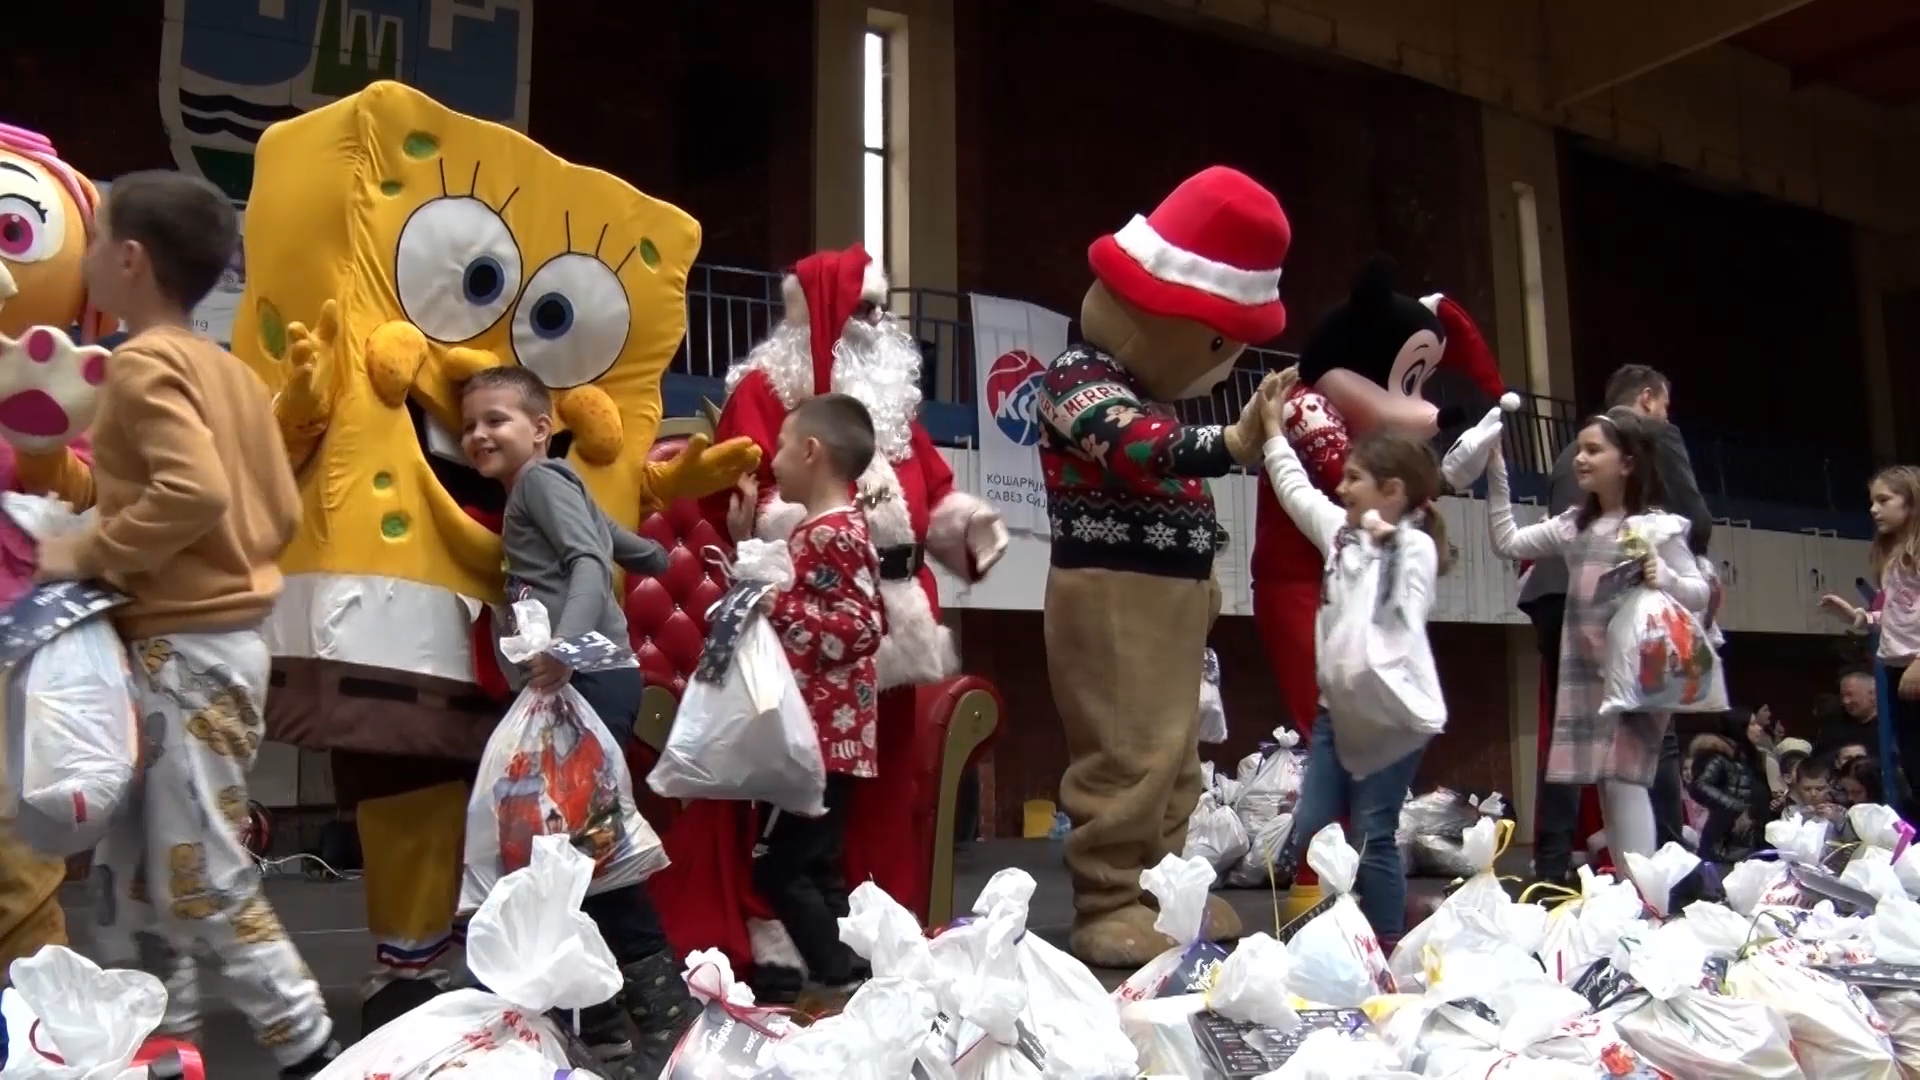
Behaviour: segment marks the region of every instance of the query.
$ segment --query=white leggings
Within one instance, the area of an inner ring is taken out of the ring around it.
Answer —
[[[1617,780],[1604,780],[1598,784],[1603,820],[1609,846],[1618,872],[1624,875],[1626,871],[1625,855],[1630,852],[1650,857],[1656,849],[1656,827],[1650,788]]]

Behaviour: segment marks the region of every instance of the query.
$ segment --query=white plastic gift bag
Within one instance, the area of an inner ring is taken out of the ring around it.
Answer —
[[[1515,905],[1495,872],[1494,863],[1514,828],[1511,823],[1484,818],[1466,830],[1462,845],[1463,856],[1475,869],[1469,880],[1447,898],[1432,915],[1406,931],[1388,962],[1396,986],[1403,994],[1427,987],[1427,969],[1437,957],[1457,948],[1479,953],[1511,948],[1528,957],[1540,948],[1548,916],[1546,909],[1531,904]]]
[[[1896,875],[1909,897],[1920,898],[1920,847],[1910,845],[1893,863]]]
[[[1686,920],[1676,920],[1623,941],[1627,973],[1642,989],[1602,1013],[1638,1053],[1667,1073],[1690,1080],[1803,1080],[1804,1073],[1793,1053],[1792,1037],[1784,1018],[1767,1006],[1705,990],[1707,950]]]
[[[1920,967],[1920,904],[1899,897],[1881,901],[1869,923],[1868,935],[1875,959],[1878,963]],[[1920,1075],[1920,990],[1882,990],[1869,994],[1888,1028],[1896,1059],[1913,1075]]]
[[[691,995],[703,1006],[701,1015],[681,1039],[662,1077],[761,1077],[774,1067],[776,1045],[799,1031],[786,1010],[757,1006],[751,988],[736,979],[729,960],[720,950],[698,950],[687,956],[683,975]]]
[[[1348,843],[1340,823],[1328,824],[1308,842],[1307,862],[1317,875],[1327,897],[1321,910],[1294,934],[1286,946],[1292,965],[1290,984],[1296,995],[1314,1004],[1338,1008],[1357,1008],[1369,998],[1395,992],[1395,981],[1373,930],[1351,896],[1360,856]]]
[[[1203,652],[1202,679],[1200,694],[1200,743],[1215,744],[1226,742],[1228,731],[1221,689],[1221,672],[1217,652],[1207,647]]]
[[[1183,858],[1202,860],[1219,872],[1235,867],[1245,858],[1250,846],[1250,839],[1240,818],[1230,806],[1224,804],[1216,790],[1209,771],[1207,789],[1202,792],[1189,819],[1187,834],[1182,853]]]
[[[1699,616],[1668,594],[1641,582],[1639,565],[1630,555],[1644,547],[1656,550],[1669,531],[1685,526],[1684,520],[1656,513],[1630,519],[1627,526],[1632,535],[1623,545],[1630,554],[1629,560],[1607,572],[1609,578],[1619,575],[1630,581],[1608,621],[1602,716],[1638,711],[1690,713],[1726,711],[1728,707],[1723,666]]]
[[[1684,920],[1712,957],[1729,962],[1722,984],[1729,995],[1768,1006],[1785,1020],[1794,1041],[1795,1056],[1810,1075],[1837,1080],[1898,1080],[1885,1023],[1863,992],[1806,967],[1798,946],[1780,938],[1772,919],[1742,917],[1720,903],[1694,902],[1687,907]]]
[[[529,864],[502,877],[485,898],[468,926],[467,962],[477,980],[490,989],[460,989],[436,997],[358,1041],[318,1075],[320,1080],[361,1080],[365,1077],[417,1080],[450,1075],[479,1075],[482,1068],[502,1077],[548,1077],[568,1065],[565,1034],[546,1015],[549,1011],[583,1009],[609,1000],[621,987],[621,976],[613,956],[592,920],[579,911],[594,875],[594,863],[559,834],[535,837]]]
[[[8,972],[12,985],[0,998],[0,1013],[4,1014],[8,1052],[0,1077],[16,1080],[146,1080],[148,1069],[132,1064],[165,1011],[166,993],[158,978],[135,970],[105,970],[64,946],[51,945],[13,962]]]
[[[1348,605],[1334,612],[1318,655],[1320,684],[1334,728],[1336,755],[1344,769],[1357,778],[1371,775],[1411,754],[1444,729],[1447,713],[1424,622],[1410,621],[1398,601],[1397,577],[1403,572],[1398,537],[1391,536],[1377,545],[1377,556],[1366,562],[1357,596],[1375,590],[1380,599],[1377,604]],[[1359,542],[1372,548],[1375,542],[1365,537]]]
[[[1289,1001],[1287,985],[1288,962],[1284,946],[1265,933],[1256,933],[1242,939],[1231,954],[1216,967],[1210,986],[1202,992],[1132,1001],[1121,1008],[1121,1023],[1140,1055],[1141,1068],[1149,1073],[1195,1077],[1210,1076],[1210,1067],[1194,1030],[1193,1017],[1200,1012],[1211,1012],[1232,1021],[1256,1025],[1282,1037],[1297,1028],[1301,1020]]]
[[[1119,1025],[1118,1004],[1084,963],[1035,934],[1024,932],[1036,881],[1024,871],[1011,868],[998,871],[981,891],[972,908],[976,917],[1001,917],[1023,928],[1014,943],[1020,978],[1028,991],[1030,1016],[1034,1024],[1048,1032],[1053,1042],[1080,1044],[1093,1052],[1092,1060],[1103,1068],[1117,1057],[1125,1037]]]
[[[1269,885],[1274,881],[1274,870],[1292,831],[1292,811],[1298,797],[1303,771],[1297,733],[1282,727],[1273,731],[1275,747],[1269,754],[1253,753],[1241,760],[1236,775],[1240,785],[1231,803],[1249,838],[1248,852],[1226,873],[1229,884],[1242,887]]]
[[[1645,912],[1645,903],[1631,881],[1617,881],[1607,874],[1595,874],[1584,865],[1578,871],[1581,889],[1579,898],[1555,908],[1548,917],[1538,954],[1548,975],[1565,987],[1578,983],[1596,963],[1610,958],[1616,942]]]
[[[1121,1003],[1203,991],[1215,968],[1228,954],[1224,948],[1204,939],[1207,905],[1216,874],[1206,858],[1166,856],[1155,866],[1140,872],[1141,887],[1159,902],[1154,929],[1173,941],[1173,945],[1128,977],[1113,995]]]
[[[595,871],[591,892],[595,894],[637,883],[668,864],[662,842],[637,809],[624,755],[599,716],[575,689],[566,685],[555,691],[523,690],[488,740],[469,801],[460,910],[475,911],[502,876],[529,865],[536,837],[562,833],[593,860]],[[501,641],[502,653],[518,664],[546,650],[552,642],[544,606],[537,601],[520,601],[513,606],[519,634]]]
[[[1859,804],[1847,810],[1847,822],[1850,829],[1858,839],[1859,847],[1853,855],[1854,859],[1878,857],[1891,864],[1905,854],[1913,839],[1915,830],[1890,807],[1882,804]]]
[[[57,621],[80,620],[52,635],[6,673],[5,755],[0,786],[0,818],[12,818],[19,838],[46,855],[65,856],[89,850],[101,840],[115,811],[134,789],[139,755],[139,726],[125,646],[105,615],[111,596],[96,584],[63,582],[40,586],[22,596],[2,618],[15,633],[23,621],[41,622],[50,608],[61,612]],[[91,515],[76,515],[57,499],[9,492],[0,496],[8,517],[37,540],[83,529]]]
[[[702,663],[687,684],[665,747],[647,782],[663,797],[763,802],[809,818],[824,814],[825,766],[818,729],[811,718],[778,635],[759,608],[767,595],[792,587],[792,568],[786,543],[751,540],[739,544],[731,569],[735,584],[715,606]]]
[[[1658,919],[1666,919],[1672,915],[1671,905],[1673,889],[1700,865],[1699,857],[1675,842],[1669,841],[1649,857],[1630,852],[1625,855],[1626,872]]]
[[[771,1046],[776,1080],[899,1080],[912,1075],[926,1043],[933,1040],[938,1011],[933,993],[927,987],[907,979],[877,977],[860,986],[839,1014],[825,1017]]]
[[[1404,1070],[1397,1054],[1370,1032],[1355,1033],[1322,1028],[1306,1036],[1291,1056],[1277,1069],[1262,1076],[1257,1080],[1418,1080],[1419,1074]]]

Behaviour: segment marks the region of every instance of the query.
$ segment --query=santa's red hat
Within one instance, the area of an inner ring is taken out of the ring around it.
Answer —
[[[1092,243],[1088,258],[1095,277],[1122,300],[1154,315],[1196,321],[1235,341],[1260,344],[1283,332],[1287,316],[1279,292],[1282,264],[1290,244],[1290,225],[1275,195],[1238,170],[1215,165],[1182,182],[1147,218],[1135,216],[1125,227]]]
[[[835,346],[848,322],[864,301],[884,306],[887,292],[885,278],[860,242],[844,250],[818,252],[799,261],[785,282],[787,320],[808,325],[814,373],[814,394],[831,393]]]
[[[1445,332],[1446,338],[1442,367],[1466,376],[1484,392],[1498,400],[1506,389],[1496,359],[1470,315],[1454,300],[1441,294],[1422,297],[1422,303],[1435,313]]]

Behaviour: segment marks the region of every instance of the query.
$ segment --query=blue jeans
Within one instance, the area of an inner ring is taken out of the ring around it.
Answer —
[[[1289,845],[1293,855],[1288,864],[1297,866],[1313,836],[1331,822],[1347,817],[1348,842],[1361,853],[1355,889],[1358,906],[1380,938],[1397,938],[1406,928],[1406,879],[1395,836],[1400,814],[1425,749],[1416,750],[1388,767],[1357,780],[1342,767],[1336,757],[1332,721],[1323,708],[1313,724],[1307,762]]]

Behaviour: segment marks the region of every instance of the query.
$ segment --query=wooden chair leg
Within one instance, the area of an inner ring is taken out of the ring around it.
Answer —
[[[961,695],[955,704],[948,727],[942,762],[934,835],[934,854],[928,905],[928,927],[943,927],[954,918],[955,833],[959,790],[969,761],[981,745],[991,738],[999,723],[999,706],[991,694],[981,690],[969,690]]]

